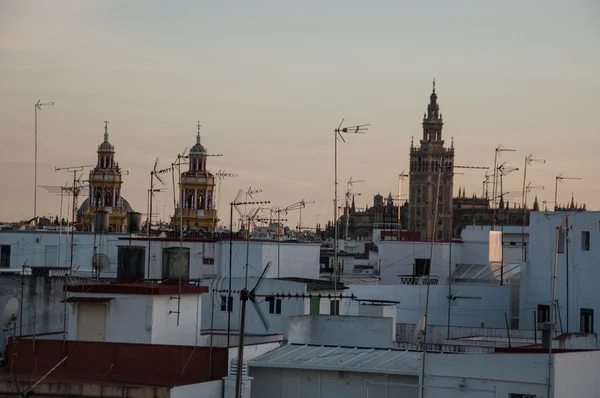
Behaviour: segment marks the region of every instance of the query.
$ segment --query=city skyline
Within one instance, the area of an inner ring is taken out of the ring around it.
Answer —
[[[339,193],[342,199],[348,178],[367,180],[355,188],[357,207],[371,206],[374,194],[396,194],[398,173],[408,171],[411,135],[418,143],[433,77],[445,123],[444,140],[454,137],[457,164],[493,167],[494,148],[500,144],[518,151],[502,154],[502,161],[521,169],[504,180],[507,191],[519,193],[511,202],[520,203],[523,162],[528,153],[548,161],[528,168],[528,180],[546,189],[530,194],[530,207],[536,194],[540,201],[553,201],[555,177],[560,174],[584,178],[559,186],[559,202],[586,202],[589,210],[600,208],[594,170],[600,163],[594,155],[600,143],[600,115],[593,107],[600,80],[598,76],[600,33],[591,16],[600,10],[595,2],[545,2],[541,15],[537,7],[510,2],[498,8],[465,1],[462,8],[439,1],[406,8],[389,1],[384,11],[353,2],[322,4],[314,2],[292,7],[267,3],[231,6],[182,2],[166,11],[156,3],[136,3],[56,1],[51,4],[9,1],[2,4],[0,36],[0,118],[2,122],[0,160],[4,171],[0,177],[0,221],[33,218],[33,106],[38,99],[56,103],[38,113],[38,185],[63,185],[72,176],[54,171],[54,167],[95,164],[97,146],[102,142],[105,120],[109,121],[110,142],[115,146],[115,160],[131,174],[124,176],[124,193],[136,211],[145,212],[149,175],[157,156],[166,168],[184,148],[194,146],[197,120],[202,124],[202,142],[210,153],[224,153],[223,158],[208,158],[208,168],[214,172],[222,169],[240,176],[224,180],[219,201],[223,210],[240,189],[263,189],[257,197],[283,207],[303,199],[317,202],[303,210],[303,226],[324,225],[333,218],[333,130],[344,117],[349,124],[371,123],[368,134],[350,137],[340,147]],[[466,186],[466,194],[480,194],[485,171],[465,171],[454,179],[455,190]],[[60,198],[38,189],[38,216],[58,214]],[[172,191],[158,198],[157,212],[172,214]],[[345,21],[343,29],[332,29],[328,19]],[[287,217],[294,226],[298,215],[290,213]],[[219,216],[226,224],[229,216],[224,209]],[[406,179],[402,194],[408,194]]]

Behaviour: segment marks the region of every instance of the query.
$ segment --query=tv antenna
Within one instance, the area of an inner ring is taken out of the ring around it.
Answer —
[[[494,228],[494,223],[496,210],[497,204],[496,206],[497,188],[497,179],[498,175],[497,168],[497,161],[502,152],[516,152],[516,149],[503,148],[501,143],[499,146],[495,148],[495,152],[493,172],[493,190],[492,194],[493,200],[493,212],[492,231]]]
[[[300,236],[302,227],[302,209],[306,207],[306,204],[314,204],[317,202],[313,201],[305,201],[303,198],[299,203],[303,204],[302,205],[298,210],[299,210],[298,232],[298,236]]]
[[[70,191],[73,197],[72,202],[71,236],[70,259],[69,271],[72,272],[73,266],[74,235],[75,229],[75,218],[77,206],[77,200],[79,195],[82,190],[88,188],[88,186],[83,186],[81,179],[84,173],[80,173],[79,177],[77,177],[77,172],[82,172],[86,168],[91,168],[96,166],[94,165],[84,165],[82,166],[75,166],[65,167],[59,168],[55,167],[55,172],[65,170],[73,173],[73,185],[66,190]]]
[[[226,178],[232,177],[236,177],[239,175],[231,173],[228,173],[224,170],[219,169],[219,171],[213,175],[218,180],[217,193],[217,211],[220,210],[220,197],[222,181]],[[213,225],[214,223],[214,217],[216,216],[216,212],[213,212]]]
[[[370,124],[357,125],[345,127],[342,127],[345,118],[343,118],[338,127],[334,129],[334,158],[335,156],[334,165],[334,201],[333,205],[334,209],[334,263],[333,265],[335,282],[334,286],[336,286],[338,277],[337,275],[338,263],[338,210],[338,148],[339,140],[345,143],[345,140],[343,134],[365,134]]]
[[[280,243],[281,239],[280,228],[283,232],[283,228],[281,224],[281,213],[285,213],[286,216],[290,211],[300,210],[305,207],[306,203],[304,199],[300,201],[292,204],[284,208],[279,207],[277,206],[272,209],[277,215],[277,221],[278,219],[277,228],[277,278],[281,277],[280,276]]]
[[[578,177],[569,177],[563,176],[563,173],[562,173],[555,177],[555,182],[554,203],[554,211],[557,211],[558,207],[557,197],[558,189],[558,184],[560,180],[561,184],[563,180],[582,180],[582,178]]]
[[[229,292],[231,291],[232,268],[233,244],[233,208],[235,207],[237,212],[241,214],[238,206],[270,204],[270,201],[250,201],[240,202],[239,200],[244,193],[241,189],[232,203],[230,203],[230,231],[229,254]],[[227,348],[230,344],[231,311],[229,311],[229,304],[232,300],[231,293],[229,293],[227,299],[228,318],[227,323],[228,323],[227,330]],[[245,270],[246,276],[246,282],[247,284],[248,264],[249,238],[249,231],[247,228],[246,233],[246,266]],[[248,214],[248,216],[255,217],[260,209],[260,205],[256,210],[251,210],[252,214]]]
[[[344,209],[345,217],[345,230],[344,239],[348,240],[349,227],[350,207],[350,199],[355,195],[361,195],[361,193],[356,193],[352,192],[352,188],[354,188],[354,184],[361,183],[365,182],[365,180],[353,180],[351,176],[347,183],[347,189],[345,195],[345,205]]]

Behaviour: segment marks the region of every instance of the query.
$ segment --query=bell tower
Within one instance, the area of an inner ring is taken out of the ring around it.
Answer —
[[[454,154],[453,141],[449,148],[444,146],[445,142],[442,137],[443,120],[437,100],[434,78],[433,87],[428,106],[422,122],[423,132],[419,147],[415,147],[411,141],[410,156],[409,213],[409,230],[421,232],[421,240],[431,240],[434,224],[436,196],[439,181],[439,195],[437,199],[438,207],[435,240],[445,240],[450,239],[452,235],[451,227],[453,182]]]
[[[215,182],[214,175],[206,169],[206,165],[208,155],[205,147],[201,144],[200,123],[198,123],[197,128],[196,144],[190,150],[188,159],[189,161],[189,169],[181,174],[181,181],[178,207],[172,220],[175,227],[179,229],[182,224],[184,228],[191,229],[200,229],[208,232],[212,232],[217,224],[218,220],[216,212],[214,208],[214,192]]]
[[[104,140],[98,147],[97,154],[97,163],[94,169],[91,170],[89,176],[89,189],[88,198],[84,201],[77,214],[80,227],[83,231],[92,231],[93,227],[95,211],[105,211],[109,213],[109,232],[124,232],[126,227],[126,213],[133,211],[128,202],[121,195],[122,183],[122,173],[118,163],[114,160],[115,151],[114,146],[109,142],[108,127],[108,121],[105,121]]]

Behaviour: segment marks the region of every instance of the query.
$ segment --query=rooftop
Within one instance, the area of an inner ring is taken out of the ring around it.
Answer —
[[[333,346],[315,345],[301,345],[291,344],[278,348],[249,362],[249,366],[254,367],[286,368],[360,372],[405,375],[418,375],[421,367],[421,352],[404,350]]]
[[[305,278],[299,277],[286,277],[278,279],[282,280],[302,283],[306,284],[306,288],[308,292],[327,291],[331,291],[335,290],[333,281],[326,280]],[[343,283],[338,282],[336,286],[338,290],[348,289]]]

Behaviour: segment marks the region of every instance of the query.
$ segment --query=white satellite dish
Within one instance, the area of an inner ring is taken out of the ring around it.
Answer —
[[[416,325],[413,334],[413,344],[418,345],[419,345],[422,340],[423,334],[424,334],[425,324],[425,315],[423,315],[419,320]]]
[[[109,266],[109,259],[107,255],[103,253],[95,253],[92,259],[92,268],[98,271],[104,271],[108,270]]]
[[[8,328],[11,324],[13,322],[17,319],[20,307],[20,303],[17,298],[13,297],[7,302],[4,308],[3,315],[3,324],[5,328]]]

